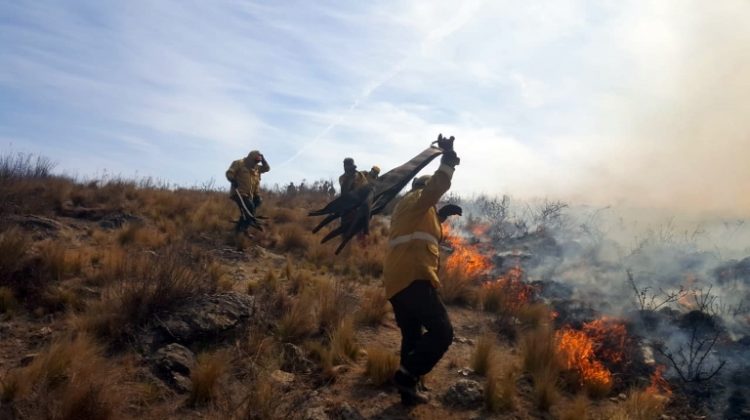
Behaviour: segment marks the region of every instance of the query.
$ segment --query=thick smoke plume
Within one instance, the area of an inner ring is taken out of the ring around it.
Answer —
[[[744,217],[750,215],[750,197],[748,193],[750,142],[750,4],[746,1],[702,2],[694,1],[650,11],[658,18],[651,24],[641,22],[639,26],[622,29],[632,54],[633,66],[623,70],[627,83],[622,95],[607,99],[601,108],[605,127],[598,132],[603,135],[591,147],[591,162],[575,201],[642,206]]]

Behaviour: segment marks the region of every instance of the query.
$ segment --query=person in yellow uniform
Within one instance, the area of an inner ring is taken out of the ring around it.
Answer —
[[[260,188],[261,174],[268,172],[270,167],[263,154],[256,150],[252,150],[245,158],[234,161],[226,172],[226,178],[231,182],[231,188],[230,195],[237,205],[240,211],[240,217],[235,227],[236,232],[244,232],[256,218],[256,211],[262,205],[262,200],[259,194]]]
[[[369,182],[372,182],[378,179],[381,170],[378,166],[374,165],[375,166],[372,166],[371,170],[365,174]]]
[[[388,246],[384,264],[384,283],[386,296],[392,305],[397,323],[402,333],[400,366],[392,380],[400,393],[403,404],[410,405],[427,402],[428,397],[416,389],[419,379],[432,370],[447,350],[453,339],[453,328],[445,307],[438,294],[440,283],[438,276],[439,254],[439,242],[442,238],[441,222],[451,215],[461,215],[460,206],[448,205],[437,211],[435,206],[450,186],[455,167],[461,161],[452,149],[444,151],[440,166],[432,176],[424,176],[414,179],[411,191],[402,198],[392,214]]]

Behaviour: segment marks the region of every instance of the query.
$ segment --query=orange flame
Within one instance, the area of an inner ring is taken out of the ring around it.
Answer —
[[[563,362],[563,365],[566,369],[577,372],[580,386],[590,387],[600,389],[610,389],[613,380],[611,373],[601,362],[596,359],[594,349],[594,343],[590,337],[583,331],[574,330],[568,326],[556,332],[557,346]]]
[[[582,329],[585,334],[591,339],[595,346],[595,353],[597,357],[611,364],[618,364],[624,362],[624,350],[629,340],[624,322],[614,318],[604,317],[584,324]]]
[[[654,371],[651,376],[651,384],[646,388],[646,392],[653,394],[669,397],[672,395],[672,391],[667,380],[662,376],[666,369],[665,365],[657,365]]]
[[[490,225],[486,224],[477,224],[473,226],[472,226],[470,230],[475,237],[481,237],[486,236],[486,235],[490,228]]]
[[[445,240],[454,251],[445,261],[444,268],[449,271],[458,271],[468,278],[476,277],[485,273],[492,267],[489,258],[480,253],[476,246],[467,244],[463,238],[456,235],[450,236],[450,228],[446,226],[444,234]]]

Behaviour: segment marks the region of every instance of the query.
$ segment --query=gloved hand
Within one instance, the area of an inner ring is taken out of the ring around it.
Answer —
[[[460,162],[460,158],[457,156],[456,152],[452,150],[449,150],[444,152],[441,159],[441,163],[453,167],[457,166]]]
[[[447,219],[447,217],[455,215],[462,216],[462,209],[460,206],[453,204],[447,204],[438,210],[437,214],[440,220],[443,221]]]
[[[444,137],[440,133],[437,140],[437,146],[445,151],[452,151],[453,149],[453,144],[455,139],[454,136],[449,137]]]

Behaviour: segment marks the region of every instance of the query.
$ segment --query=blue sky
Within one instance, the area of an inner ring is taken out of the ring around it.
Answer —
[[[746,192],[750,174],[742,154],[750,149],[750,89],[745,70],[750,70],[750,4],[741,0],[714,2],[665,0],[621,1],[306,2],[162,1],[8,1],[0,3],[0,149],[43,154],[59,162],[58,169],[88,177],[107,173],[155,177],[191,186],[213,178],[221,185],[227,165],[252,149],[264,151],[273,169],[263,180],[268,184],[338,177],[343,157],[353,156],[363,170],[376,163],[386,170],[412,157],[440,132],[455,135],[462,160],[453,187],[460,193],[510,193],[517,196],[547,196],[599,203],[691,207],[709,210],[750,209]]]

